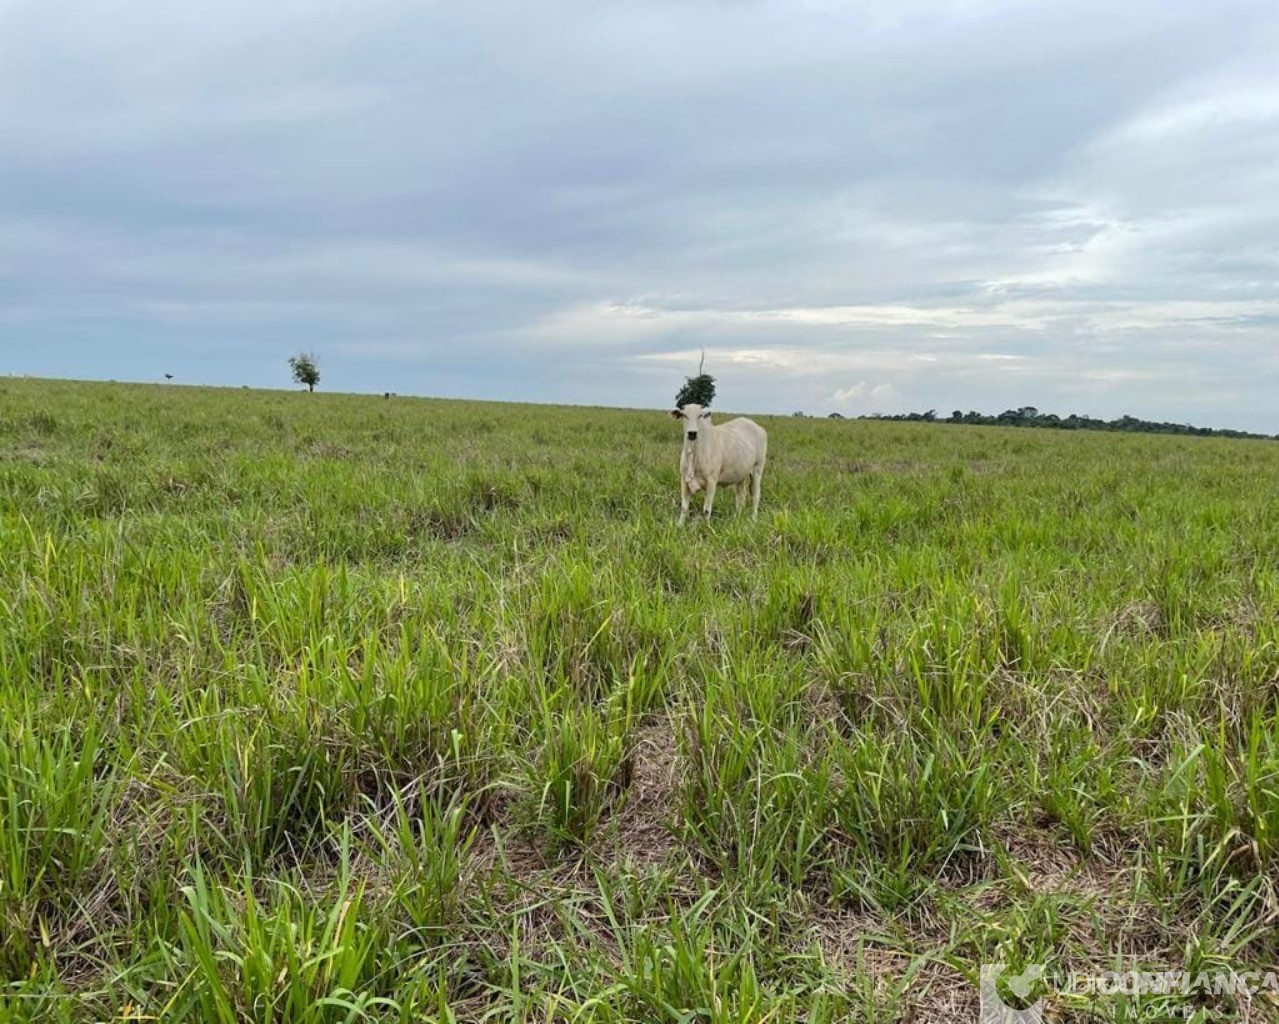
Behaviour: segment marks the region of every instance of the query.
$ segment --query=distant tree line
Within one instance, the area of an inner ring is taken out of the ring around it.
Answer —
[[[1042,413],[1034,406],[1026,406],[992,415],[956,410],[947,418],[939,418],[934,410],[891,415],[877,414],[859,417],[863,419],[914,422],[934,422],[967,425],[1027,427],[1034,428],[1206,436],[1249,439],[1279,440],[1279,435],[1274,436],[1238,430],[1201,427],[1178,423],[1151,421],[1127,415],[1108,420],[1074,414],[1064,417],[1049,413]]]

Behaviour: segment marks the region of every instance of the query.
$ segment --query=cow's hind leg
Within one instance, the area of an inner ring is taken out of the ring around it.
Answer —
[[[740,482],[734,486],[736,501],[736,513],[740,515],[746,501],[751,484],[750,477],[746,477]]]
[[[764,466],[761,464],[752,471],[750,478],[750,483],[752,495],[752,516],[757,519],[761,495],[761,489],[762,477]]]

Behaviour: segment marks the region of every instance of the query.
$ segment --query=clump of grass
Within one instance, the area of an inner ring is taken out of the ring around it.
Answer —
[[[537,756],[526,768],[526,814],[552,847],[580,846],[589,842],[596,832],[605,814],[625,786],[622,774],[626,759],[626,717],[606,716],[588,706],[575,711],[567,711],[545,721],[543,745]]]
[[[446,944],[452,929],[460,925],[468,861],[479,831],[470,822],[465,797],[446,805],[419,792],[394,795],[386,824],[371,831],[376,845],[369,849],[370,857],[390,866],[394,908],[411,929],[401,937],[423,944]]]
[[[929,880],[947,869],[957,872],[989,850],[992,826],[1009,808],[1000,764],[984,746],[955,738],[942,728],[927,732],[907,729],[888,736],[865,731],[836,750],[835,761],[841,782],[833,813],[838,827],[840,850],[835,860],[833,886],[839,899],[894,910],[920,896]]]
[[[185,980],[163,1005],[163,1019],[233,1023],[247,1019],[310,1022],[377,1020],[400,1009],[392,998],[378,994],[379,954],[387,938],[369,910],[363,889],[350,878],[349,863],[343,862],[333,894],[316,899],[285,881],[274,881],[261,896],[251,877],[231,887],[211,879],[201,864],[194,867],[190,884],[182,888],[186,906],[179,913],[178,937],[162,953],[173,974]]]
[[[1104,749],[1086,725],[1063,722],[1042,739],[1040,762],[1032,761],[1030,767],[1035,774],[1033,786],[1039,811],[1050,821],[1062,827],[1083,854],[1094,853],[1101,838],[1118,830],[1126,816],[1122,762],[1117,762],[1112,752]]]
[[[22,977],[35,967],[42,951],[73,922],[106,860],[111,828],[112,798],[116,788],[115,768],[104,755],[100,731],[88,722],[82,729],[67,723],[56,729],[37,728],[29,713],[8,722],[0,740],[0,920],[4,937],[0,945],[0,962],[7,977]]]
[[[45,410],[38,410],[30,414],[27,420],[27,426],[30,431],[38,436],[45,437],[53,436],[58,430],[59,425],[57,417]]]
[[[1152,791],[1147,813],[1148,842],[1154,862],[1164,869],[1157,872],[1158,883],[1178,887],[1219,885],[1222,876],[1245,880],[1259,873],[1269,874],[1279,860],[1279,744],[1276,740],[1276,715],[1253,715],[1242,744],[1232,744],[1223,725],[1213,737],[1191,728],[1161,774],[1161,787]]]
[[[674,627],[661,600],[637,601],[636,589],[628,581],[618,582],[612,571],[594,572],[585,564],[565,561],[557,570],[545,574],[522,615],[522,627],[531,670],[550,687],[563,686],[586,701],[599,702],[629,681],[641,680],[649,704],[656,700],[668,682],[672,659],[665,642]]]
[[[205,821],[205,853],[235,863],[264,864],[281,855],[298,860],[322,832],[326,822],[339,820],[352,801],[351,748],[332,748],[326,740],[325,713],[308,704],[281,704],[264,708],[227,706],[210,694],[191,701],[188,716],[175,742],[174,763],[188,774],[206,802],[218,810]]]

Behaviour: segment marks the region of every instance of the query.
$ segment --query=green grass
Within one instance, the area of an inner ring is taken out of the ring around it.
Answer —
[[[1279,959],[1279,444],[763,417],[771,454],[757,523],[720,501],[714,520],[677,529],[679,437],[662,408],[648,412],[0,379],[0,1020],[658,1022],[975,1020],[979,964],[1047,962],[1052,970],[1267,968]],[[1107,1002],[1090,1008],[1049,997],[1061,1019],[1154,1020],[1181,1007]],[[1273,1019],[1273,1007],[1216,1001],[1200,1019]]]

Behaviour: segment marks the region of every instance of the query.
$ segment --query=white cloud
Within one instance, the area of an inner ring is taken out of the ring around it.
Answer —
[[[876,400],[881,402],[893,394],[892,385],[885,383],[872,384],[864,380],[849,386],[836,389],[831,396],[835,404],[844,409],[863,406],[866,402]]]
[[[1202,84],[1200,95],[1193,99],[1177,101],[1145,111],[1125,122],[1099,140],[1100,146],[1145,145],[1167,141],[1183,142],[1188,138],[1241,127],[1253,131],[1264,129],[1267,124],[1279,120],[1279,84],[1272,80],[1241,85],[1228,81]]]

